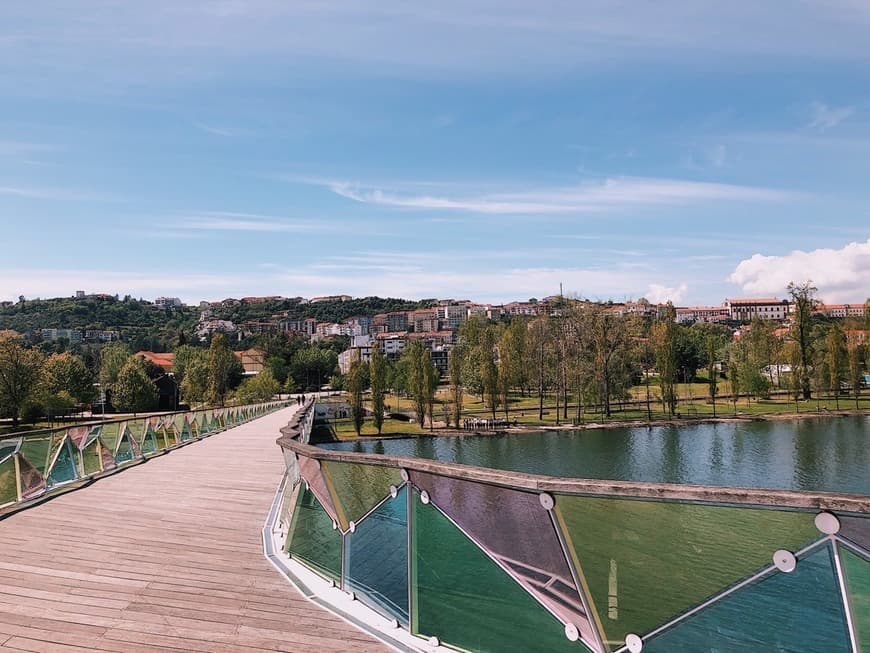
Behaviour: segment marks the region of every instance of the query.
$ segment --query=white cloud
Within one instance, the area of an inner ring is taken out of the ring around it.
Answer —
[[[783,256],[767,256],[757,254],[740,262],[727,280],[740,286],[746,294],[784,296],[788,284],[793,281],[799,283],[809,280],[819,289],[819,297],[830,303],[863,302],[870,294],[870,238],[865,242],[852,242],[840,249],[818,249],[807,252],[797,250]]]
[[[26,199],[46,200],[57,201],[102,201],[116,199],[120,198],[85,190],[60,188],[22,186],[0,186],[0,196],[8,196]]]
[[[814,102],[811,106],[812,118],[808,126],[811,129],[815,129],[822,132],[835,127],[850,117],[855,113],[855,108],[851,106],[837,107],[832,107],[820,102]]]
[[[676,287],[669,287],[656,283],[648,285],[648,289],[644,297],[654,304],[670,302],[677,305],[684,299],[688,290],[687,284],[683,283]]]
[[[232,212],[198,212],[193,215],[175,218],[169,226],[174,229],[183,230],[206,231],[287,232],[291,233],[333,231],[336,227],[327,223],[309,220],[290,219],[256,214]]]
[[[729,184],[668,179],[625,177],[615,177],[592,183],[586,183],[575,186],[547,187],[516,192],[496,192],[484,194],[462,194],[462,189],[440,196],[416,193],[407,185],[397,184],[398,191],[347,182],[332,181],[325,184],[336,194],[361,203],[392,207],[463,211],[483,214],[574,213],[610,211],[627,207],[688,204],[714,201],[779,202],[797,198],[798,194],[782,190]]]

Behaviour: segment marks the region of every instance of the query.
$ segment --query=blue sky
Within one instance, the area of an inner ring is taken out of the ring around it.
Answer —
[[[247,295],[375,294],[418,298],[435,296],[497,301],[555,294],[560,286],[583,297],[672,299],[681,304],[720,303],[726,296],[782,295],[789,280],[812,279],[827,301],[863,301],[870,293],[870,6],[862,0],[782,2],[518,2],[514,0],[423,3],[151,0],[147,3],[6,0],[0,7],[0,207],[0,299],[71,294],[76,289],[143,296],[176,295],[188,301]]]

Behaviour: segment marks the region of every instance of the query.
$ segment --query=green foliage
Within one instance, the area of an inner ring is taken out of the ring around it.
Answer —
[[[132,353],[127,345],[119,342],[112,342],[103,347],[100,354],[100,362],[99,381],[103,390],[112,390],[115,383],[122,368],[126,363]]]
[[[334,351],[322,349],[312,344],[299,350],[294,354],[290,364],[290,376],[307,391],[317,391],[337,371],[338,363],[338,356]]]
[[[367,386],[367,368],[358,358],[352,362],[345,381],[345,385],[350,398],[350,402],[351,416],[356,434],[360,435],[364,420],[363,393]]]
[[[656,361],[656,368],[659,374],[662,398],[670,416],[675,414],[677,402],[676,383],[679,372],[678,343],[678,326],[674,323],[675,311],[669,302],[662,320],[653,325],[651,335]]]
[[[232,351],[224,335],[218,332],[212,339],[207,355],[208,377],[208,398],[214,404],[223,405],[228,392],[238,385],[242,378],[244,371],[242,364]]]
[[[112,402],[116,409],[123,412],[135,412],[151,410],[157,406],[158,398],[157,388],[147,374],[144,363],[140,357],[130,356],[119,372],[113,385]]]
[[[84,403],[92,401],[95,395],[92,375],[81,358],[70,353],[66,352],[49,356],[42,367],[40,383],[40,393],[47,396],[54,396],[64,393],[71,399],[73,404],[77,402]]]
[[[0,333],[0,410],[3,416],[12,418],[13,426],[17,426],[21,409],[25,402],[37,388],[44,356],[41,352],[35,349],[25,348],[20,338]]]
[[[802,284],[789,283],[788,290],[793,305],[792,336],[798,346],[799,355],[798,364],[793,372],[796,377],[804,399],[811,399],[810,379],[811,375],[811,362],[813,355],[812,314],[817,302],[815,298],[816,288],[808,281]]]
[[[255,376],[243,380],[236,391],[235,395],[239,403],[246,404],[260,403],[269,401],[279,392],[281,385],[274,377],[269,369],[265,369]]]
[[[463,354],[463,350],[462,346],[456,346],[449,351],[448,363],[449,387],[451,406],[451,417],[453,421],[454,428],[459,429],[462,417],[463,395],[464,395],[463,388],[462,371],[463,363],[462,358]]]
[[[179,384],[183,384],[188,368],[193,361],[204,359],[206,356],[206,350],[202,348],[184,344],[175,349],[172,369],[174,377]]]
[[[387,388],[387,363],[378,343],[375,343],[372,348],[369,366],[369,372],[372,395],[372,404],[373,420],[379,436],[381,434],[385,415],[385,407],[384,394]]]
[[[183,377],[180,383],[181,395],[188,404],[201,403],[207,401],[208,397],[209,369],[207,351],[196,348],[190,348],[190,352],[185,354],[185,359]]]

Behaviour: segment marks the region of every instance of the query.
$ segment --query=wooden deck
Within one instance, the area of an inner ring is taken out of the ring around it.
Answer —
[[[304,599],[262,556],[261,530],[283,472],[283,458],[274,441],[294,409],[286,409],[169,453],[0,521],[0,649],[22,651],[113,651],[134,653],[148,651],[388,651],[387,647]]]

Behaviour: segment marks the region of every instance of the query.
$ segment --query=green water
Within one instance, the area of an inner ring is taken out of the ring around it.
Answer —
[[[601,429],[497,435],[399,439],[323,445],[328,448],[362,452],[417,457],[553,476],[742,487],[771,488],[870,494],[870,415],[775,421],[705,423],[696,425]]]

